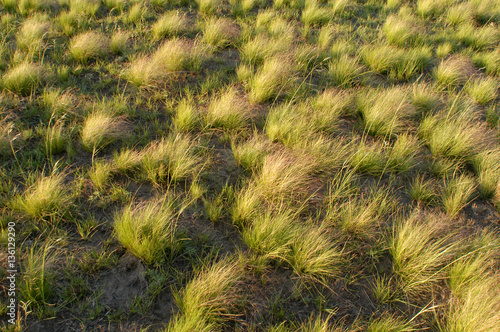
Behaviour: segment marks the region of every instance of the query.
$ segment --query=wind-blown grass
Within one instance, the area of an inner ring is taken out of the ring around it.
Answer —
[[[162,260],[171,255],[175,254],[180,245],[180,238],[177,232],[177,228],[175,206],[175,197],[167,196],[161,199],[155,199],[139,204],[131,204],[127,206],[121,211],[116,213],[114,217],[114,230],[117,238],[120,243],[138,257],[148,264],[158,264]]]
[[[393,262],[393,270],[399,277],[401,281],[401,287],[408,294],[414,296],[423,296],[422,292],[430,291],[436,283],[444,278],[444,273],[443,269],[452,259],[456,246],[449,242],[451,234],[443,236],[438,233],[437,216],[431,216],[423,217],[416,214],[413,215],[395,224],[393,232],[389,240],[389,249]]]

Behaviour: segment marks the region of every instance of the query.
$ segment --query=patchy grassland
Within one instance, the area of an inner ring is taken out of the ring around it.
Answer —
[[[0,331],[396,331],[493,332],[500,327],[500,84],[500,1],[494,0],[119,0],[0,0],[0,283]],[[17,321],[8,325],[7,264],[8,232],[15,222],[17,253]]]

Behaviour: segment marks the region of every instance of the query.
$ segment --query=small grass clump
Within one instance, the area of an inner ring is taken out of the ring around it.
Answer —
[[[38,51],[43,44],[45,38],[48,34],[50,29],[50,23],[33,19],[29,19],[24,21],[16,37],[18,46],[31,52]]]
[[[491,138],[487,130],[478,121],[473,108],[468,107],[464,108],[452,106],[447,113],[442,112],[424,118],[420,125],[419,131],[419,135],[429,147],[433,156],[442,156],[452,158],[457,158],[463,160],[470,160],[474,154],[481,151]]]
[[[48,126],[45,131],[44,136],[45,154],[49,157],[60,153],[64,151],[67,146],[68,142],[68,136],[67,131],[64,124],[64,121],[58,120],[53,124]]]
[[[466,45],[475,48],[473,49],[481,50],[486,48],[490,48],[498,44],[500,40],[500,34],[496,28],[492,26],[486,26],[479,28],[474,27],[474,25],[470,23],[464,23],[459,26],[457,33],[457,39],[462,42]]]
[[[333,15],[333,14],[330,8],[321,6],[316,0],[310,0],[312,1],[307,1],[301,17],[302,22],[307,26],[320,26],[325,24],[329,22]]]
[[[499,188],[498,185],[500,177],[500,149],[494,149],[492,150],[486,150],[481,152],[474,156],[473,163],[474,171],[477,177],[481,197],[488,200],[496,195]]]
[[[138,204],[128,204],[122,211],[115,213],[113,226],[118,241],[126,248],[138,257],[148,264],[158,264],[170,255],[170,257],[178,251],[180,243],[180,239],[177,230],[175,206],[175,199],[169,195],[160,199],[158,198]]]
[[[247,170],[251,171],[255,171],[259,169],[262,165],[264,157],[268,154],[268,150],[269,142],[263,137],[259,135],[254,135],[251,139],[244,142],[237,142],[234,140],[232,140],[231,145],[233,155],[238,164]]]
[[[189,26],[189,22],[185,15],[177,11],[171,11],[166,13],[162,16],[153,24],[152,29],[153,36],[157,39],[161,39],[167,37],[178,36],[190,30]]]
[[[415,158],[420,148],[420,143],[417,137],[406,133],[403,134],[399,135],[391,148],[387,154],[387,163],[386,167],[391,170],[397,173],[404,173],[408,172],[417,165]]]
[[[172,134],[167,137],[165,137],[158,141],[153,142],[144,150],[142,160],[142,171],[145,178],[156,184],[164,183],[168,179],[174,182],[182,181],[198,173],[202,167],[201,159],[194,141],[188,136],[177,134]]]
[[[195,331],[213,331],[222,328],[223,323],[234,317],[234,310],[237,306],[240,299],[238,288],[243,272],[236,260],[230,258],[226,258],[203,268],[186,286],[182,291],[177,294],[176,301],[180,311],[168,325],[166,332]]]
[[[430,205],[435,204],[438,196],[437,193],[437,186],[435,182],[431,179],[427,180],[422,176],[417,176],[412,182],[408,191],[412,199],[420,203]]]
[[[72,38],[70,42],[69,49],[70,54],[74,60],[85,63],[89,60],[97,58],[102,57],[109,53],[110,46],[109,45],[109,41],[107,37],[101,33],[90,31],[78,35]]]
[[[377,234],[377,229],[380,225],[381,220],[385,216],[389,209],[390,194],[382,190],[365,195],[360,195],[349,197],[348,200],[340,204],[330,201],[329,208],[327,214],[329,219],[336,219],[342,231],[349,235],[365,239],[373,237]]]
[[[75,110],[76,105],[77,101],[73,93],[69,90],[64,91],[57,89],[49,89],[51,90],[46,90],[41,94],[40,104],[46,111],[44,115],[44,120],[49,121],[52,119],[58,119],[62,118],[66,114],[72,114]]]
[[[172,39],[163,42],[151,56],[143,56],[136,59],[131,63],[129,69],[125,72],[125,77],[134,84],[141,87],[151,87],[169,77],[175,77],[176,72],[187,70],[198,70],[202,60],[202,56],[196,52],[193,45],[182,39]]]
[[[442,202],[445,210],[452,218],[456,216],[472,199],[476,188],[476,184],[473,178],[469,176],[465,175],[455,175],[450,179],[445,181],[445,185],[443,194],[442,198]]]
[[[274,199],[278,200],[282,197],[292,197],[303,194],[307,191],[314,165],[308,160],[304,158],[300,159],[294,156],[290,156],[283,152],[278,152],[268,155],[263,159],[262,168],[255,178],[255,183],[261,195],[268,199]]]
[[[249,100],[253,103],[260,103],[276,97],[286,91],[286,87],[291,83],[293,73],[291,64],[286,58],[280,57],[272,57],[264,61],[264,63],[250,79],[248,83],[249,91]]]
[[[358,172],[362,173],[366,173],[375,176],[381,176],[386,171],[387,157],[385,151],[381,142],[377,142],[370,144],[365,141],[361,141],[356,147],[354,153],[350,156],[349,162],[352,168]]]
[[[361,76],[364,72],[364,68],[359,62],[357,58],[354,58],[347,55],[344,55],[340,57],[332,60],[329,64],[328,73],[332,80],[333,80],[334,84],[342,88],[348,88],[360,83],[361,81]]]
[[[108,162],[102,161],[95,161],[92,166],[88,173],[91,180],[93,184],[99,191],[103,192],[108,185],[116,168],[113,164]]]
[[[197,107],[192,100],[188,99],[182,99],[176,107],[175,110],[175,114],[172,121],[176,129],[181,132],[188,132],[193,131],[201,126],[200,119],[200,115]]]
[[[203,34],[202,41],[216,48],[222,48],[227,47],[231,43],[235,41],[239,35],[239,28],[234,22],[229,19],[225,18],[210,18],[203,23]]]
[[[15,136],[14,133],[14,123],[10,121],[7,120],[9,119],[3,119],[1,120],[0,121],[0,156],[3,157],[10,155],[11,151],[11,143]]]
[[[476,53],[473,57],[473,62],[478,66],[484,68],[486,73],[492,75],[500,76],[500,50],[493,50],[493,51],[481,53]]]
[[[407,97],[408,92],[400,88],[393,88],[382,91],[370,91],[369,94],[357,99],[358,108],[363,121],[364,129],[367,133],[376,136],[390,137],[400,132],[404,126],[406,120],[415,113],[415,109],[410,103]]]
[[[44,73],[40,65],[34,63],[24,62],[14,67],[13,67],[4,74],[2,78],[2,84],[4,88],[15,93],[23,95],[28,95],[36,89],[44,80]]]
[[[53,285],[54,280],[56,276],[54,269],[54,265],[56,258],[56,254],[55,249],[50,240],[43,245],[38,246],[38,243],[34,243],[24,254],[20,268],[22,273],[19,282],[19,290],[22,300],[26,302],[29,308],[33,309],[36,314],[43,317],[45,313],[50,312],[48,301],[55,292]]]
[[[389,251],[393,261],[393,269],[400,279],[402,289],[408,294],[414,296],[423,296],[422,292],[430,291],[435,284],[444,277],[443,267],[451,261],[456,247],[450,241],[451,234],[444,236],[440,236],[438,227],[439,217],[431,215],[424,217],[415,214],[404,220],[400,220],[395,224],[392,235],[389,240]]]
[[[388,41],[399,46],[406,46],[414,44],[418,39],[420,33],[415,22],[395,15],[390,15],[386,20],[384,24],[382,29]]]
[[[469,59],[458,57],[451,57],[447,59],[442,61],[434,71],[434,76],[437,82],[441,85],[445,87],[451,87],[451,88],[464,85],[475,73],[472,65]]]
[[[83,148],[90,152],[96,152],[120,138],[123,138],[129,135],[128,126],[124,118],[120,116],[118,117],[101,112],[96,111],[91,113],[85,118],[80,134]]]
[[[118,31],[112,34],[110,41],[110,49],[114,54],[119,55],[124,55],[127,51],[127,45],[130,37],[128,33]]]
[[[475,80],[466,85],[466,89],[474,101],[480,105],[484,105],[496,99],[498,95],[498,89],[500,85],[496,79],[492,77],[488,77],[484,78]]]
[[[54,217],[64,215],[68,207],[72,204],[73,198],[68,192],[64,184],[65,173],[54,173],[47,176],[39,176],[34,183],[34,184],[27,188],[23,195],[16,198],[13,202],[15,208],[36,219],[45,220],[49,220]]]
[[[383,75],[387,75],[391,78],[398,80],[408,80],[412,78],[416,75],[423,72],[431,63],[431,50],[426,46],[417,47],[406,50],[392,46],[386,45],[380,46],[368,46],[362,49],[361,53],[364,62],[373,70]]]
[[[266,213],[253,220],[252,225],[244,229],[242,233],[243,239],[250,249],[266,258],[288,263],[298,275],[319,279],[338,275],[343,258],[337,246],[327,237],[327,233],[324,229],[304,224],[300,224],[293,212],[283,207],[277,214]]]
[[[205,116],[205,120],[208,127],[221,128],[228,130],[240,129],[246,124],[249,118],[248,103],[238,92],[235,87],[230,87],[216,97],[212,99],[207,109]]]

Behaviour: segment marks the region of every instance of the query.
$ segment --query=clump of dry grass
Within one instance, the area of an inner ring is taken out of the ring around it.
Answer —
[[[4,88],[10,91],[24,95],[29,95],[33,91],[44,81],[45,77],[44,72],[42,68],[39,64],[27,62],[24,62],[9,69],[2,77],[2,84]]]
[[[177,11],[169,11],[163,15],[153,24],[152,28],[152,32],[155,38],[159,39],[167,37],[176,36],[180,35],[190,30],[189,22],[185,14],[183,14]]]
[[[370,91],[367,96],[359,97],[357,100],[358,108],[360,112],[366,133],[376,136],[390,137],[402,131],[406,122],[404,121],[415,114],[415,109],[408,100],[408,91],[402,88],[394,88],[383,91]]]
[[[212,99],[206,112],[205,119],[207,126],[217,128],[223,128],[227,130],[232,130],[240,128],[244,126],[249,118],[249,107],[248,103],[238,92],[235,87],[229,87],[219,95]]]
[[[202,58],[195,46],[183,39],[173,39],[164,41],[152,55],[140,57],[132,62],[124,75],[129,81],[138,86],[151,86],[178,72],[186,70],[198,70],[202,60]]]
[[[227,18],[216,18],[212,17],[207,20],[203,23],[203,34],[202,41],[208,44],[217,48],[222,48],[227,47],[231,43],[235,41],[239,35],[239,27],[231,20]]]
[[[39,49],[43,44],[44,40],[48,34],[50,29],[50,23],[44,21],[40,21],[35,19],[29,19],[24,21],[16,37],[17,41],[17,45],[21,48],[26,49],[31,51],[35,51]]]
[[[108,38],[104,34],[97,32],[90,31],[88,32],[82,33],[72,38],[70,42],[69,49],[72,58],[82,63],[86,63],[88,60],[104,56],[109,53],[110,46]]]
[[[276,56],[265,60],[263,64],[251,78],[248,83],[249,91],[249,100],[253,103],[260,103],[276,97],[285,92],[287,87],[290,83],[293,75],[292,66],[288,59],[280,56]]]
[[[434,71],[434,76],[437,82],[441,85],[447,87],[454,87],[464,85],[475,73],[474,67],[469,59],[457,56],[454,56],[442,61],[439,65]]]
[[[125,118],[121,116],[117,117],[103,112],[93,112],[86,117],[83,124],[80,135],[83,148],[90,152],[94,152],[103,148],[107,145],[120,138],[123,138],[128,136],[130,132]]]
[[[152,142],[143,152],[142,163],[142,170],[145,178],[156,184],[164,183],[168,179],[174,182],[185,180],[190,176],[194,176],[200,171],[203,166],[197,147],[196,142],[188,136],[173,133],[167,137],[163,138],[159,141]]]

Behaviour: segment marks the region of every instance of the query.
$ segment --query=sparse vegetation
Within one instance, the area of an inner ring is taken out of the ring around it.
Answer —
[[[495,332],[500,324],[498,213],[500,209],[500,50],[500,6],[498,0],[271,0],[0,0],[0,228],[1,286],[9,293],[9,270],[16,269],[17,305],[13,325],[6,299],[0,299],[0,331],[120,330],[127,331],[402,331]],[[14,232],[16,265],[10,266]]]

